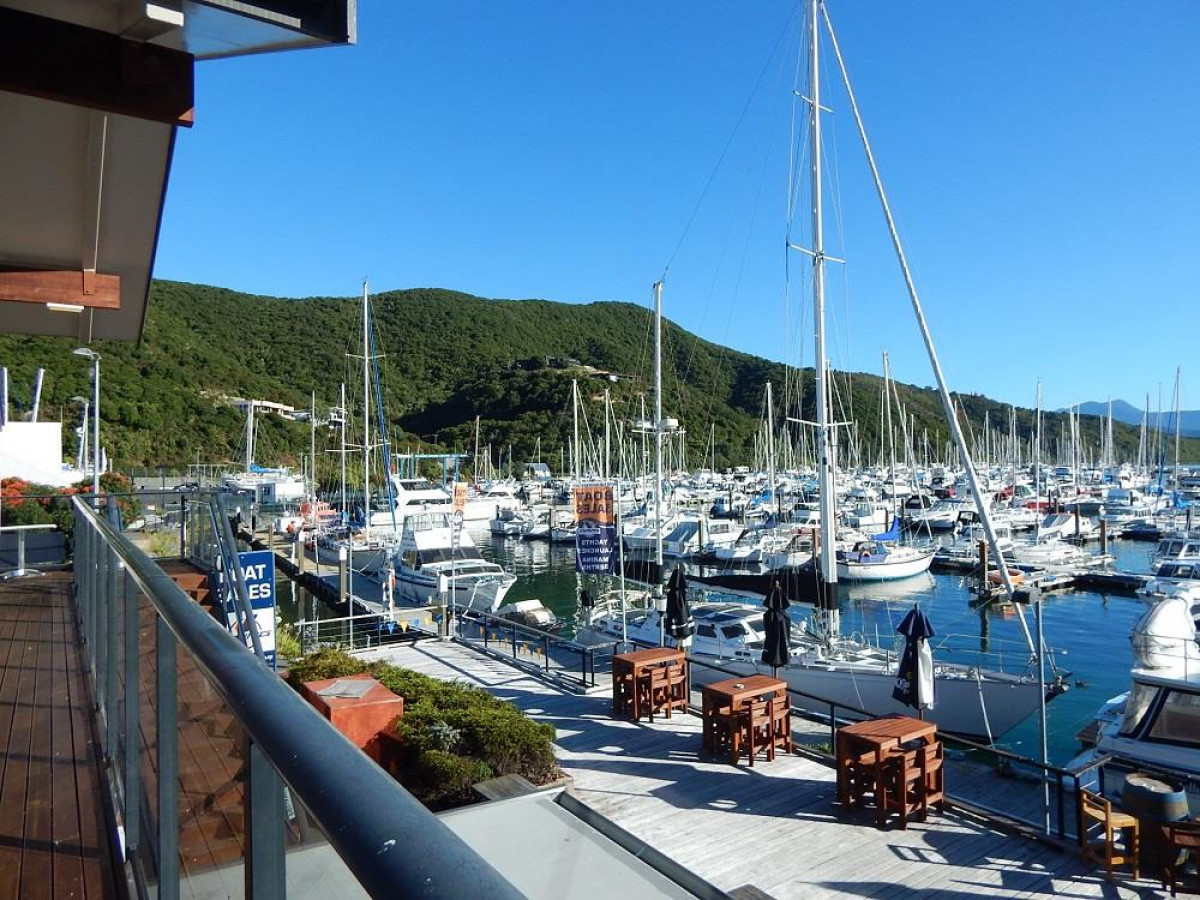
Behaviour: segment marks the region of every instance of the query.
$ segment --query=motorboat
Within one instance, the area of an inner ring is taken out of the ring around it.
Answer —
[[[1110,757],[1101,768],[1101,790],[1108,796],[1119,797],[1127,774],[1134,772],[1151,772],[1183,786],[1193,810],[1200,807],[1200,652],[1196,640],[1196,627],[1186,601],[1182,598],[1167,598],[1148,610],[1134,627],[1131,637],[1134,653],[1130,690],[1126,696],[1112,699],[1098,714],[1096,746],[1077,757],[1068,769],[1084,768],[1101,757]]]
[[[424,605],[434,602],[445,592],[447,604],[457,608],[493,612],[503,604],[504,597],[517,579],[499,565],[483,559],[467,530],[461,527],[455,537],[451,515],[444,513],[423,513],[406,517],[402,536],[395,560],[397,593],[400,600],[409,604]]]

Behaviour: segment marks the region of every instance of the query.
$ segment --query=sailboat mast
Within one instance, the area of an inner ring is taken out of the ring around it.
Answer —
[[[656,527],[655,558],[660,584],[663,579],[662,517],[661,497],[663,485],[662,462],[662,360],[661,356],[662,306],[662,281],[656,281],[653,286],[655,306],[655,348],[654,371],[654,437],[655,459],[655,513]]]
[[[819,0],[810,0],[810,63],[809,86],[811,166],[812,213],[812,242],[815,347],[816,399],[817,479],[819,494],[821,537],[819,579],[829,585],[837,583],[834,464],[834,449],[830,440],[827,358],[825,335],[825,292],[823,234],[820,77],[818,53],[819,49]],[[830,596],[824,605],[836,607],[836,599]]]
[[[769,379],[766,383],[767,459],[768,479],[775,519],[777,526],[781,518],[781,509],[776,482],[774,435],[772,386]]]
[[[247,398],[247,416],[245,445],[245,472],[250,473],[254,458],[254,409],[255,403],[253,399]]]
[[[363,333],[363,383],[364,387],[363,418],[363,489],[364,493],[363,502],[364,524],[365,530],[369,532],[370,514],[369,460],[370,456],[370,381],[369,314],[368,283],[364,278],[363,287],[363,307],[362,311]]]
[[[348,519],[347,494],[347,454],[346,435],[347,419],[345,382],[340,385],[340,410],[341,426],[340,430],[341,490],[341,506],[343,522]]]

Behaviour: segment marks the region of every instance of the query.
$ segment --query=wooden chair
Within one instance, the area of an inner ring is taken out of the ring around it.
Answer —
[[[665,709],[666,717],[670,719],[673,708],[686,712],[688,703],[686,680],[686,669],[683,662],[660,667],[663,673],[652,685],[652,706],[657,712]]]
[[[770,701],[772,721],[772,738],[776,745],[783,748],[786,753],[792,753],[792,739],[791,708],[789,698],[785,697],[777,697]]]
[[[641,685],[644,692],[642,708],[648,712],[650,722],[653,724],[655,713],[662,710],[662,705],[669,691],[668,670],[666,666],[655,666],[642,676]],[[668,705],[666,714],[669,718],[670,712]]]
[[[636,718],[635,711],[635,695],[636,685],[634,676],[632,672],[627,672],[620,675],[614,675],[613,682],[613,712],[614,716]]]
[[[1178,890],[1193,893],[1200,893],[1200,821],[1167,823],[1161,826],[1167,843],[1167,854],[1162,876],[1162,883],[1165,890],[1169,886],[1172,897],[1176,896]],[[1189,869],[1189,856],[1192,861]]]
[[[1094,792],[1081,788],[1079,792],[1079,831],[1084,859],[1105,867],[1108,881],[1112,881],[1114,866],[1131,865],[1133,879],[1139,879],[1138,857],[1140,849],[1139,823],[1136,817],[1114,810],[1111,802]],[[1124,849],[1116,846],[1116,832],[1123,832],[1125,836]],[[1100,832],[1093,837],[1092,832],[1100,828]]]
[[[945,803],[944,782],[944,746],[940,740],[898,748],[889,753],[884,762],[884,776],[878,799],[881,822],[888,812],[900,813],[901,828],[905,828],[910,815],[917,814],[922,822],[927,819],[929,805],[936,804],[942,809]]]
[[[773,721],[771,711],[771,701],[756,699],[744,702],[737,712],[737,726],[735,730],[731,761],[735,766],[738,762],[742,745],[746,746],[750,766],[753,767],[757,751],[765,748],[768,761],[774,761],[775,745],[772,736]]]

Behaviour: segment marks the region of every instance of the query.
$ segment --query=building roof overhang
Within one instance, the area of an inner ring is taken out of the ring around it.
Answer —
[[[0,175],[0,332],[68,336],[83,342],[99,339],[136,340],[142,331],[176,129],[192,123],[194,62],[199,60],[355,41],[355,0],[0,0]]]

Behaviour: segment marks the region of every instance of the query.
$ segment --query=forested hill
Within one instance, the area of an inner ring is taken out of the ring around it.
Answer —
[[[539,443],[543,458],[555,463],[572,429],[571,380],[578,379],[587,422],[595,434],[604,428],[603,395],[609,389],[616,418],[627,424],[652,410],[653,317],[646,308],[616,301],[577,305],[535,300],[489,300],[437,288],[376,294],[371,302],[385,413],[396,449],[472,449],[476,416],[480,416],[480,442],[518,463],[532,458]],[[341,383],[346,383],[352,414],[362,395],[362,310],[359,298],[284,299],[247,295],[215,287],[160,281],[153,284],[146,331],[140,345],[98,342],[102,360],[102,420],[109,454],[119,467],[214,463],[239,458],[244,418],[225,398],[252,397],[307,409],[315,391],[319,415],[337,401]],[[813,418],[813,375],[706,342],[667,322],[664,327],[664,411],[687,430],[689,464],[751,464],[766,380],[773,381],[778,416]],[[0,336],[0,363],[9,367],[14,400],[26,403],[35,367],[47,367],[43,407],[69,423],[78,418],[70,398],[90,394],[88,361],[70,354],[76,343],[62,339]],[[881,383],[875,375],[838,375],[836,418],[858,422],[857,435],[843,434],[870,461],[878,457]],[[294,463],[309,447],[309,425],[260,415],[259,463]],[[900,386],[900,400],[935,459],[943,456],[948,432],[934,391]],[[975,438],[981,441],[985,410],[996,433],[1008,433],[1010,408],[972,394],[959,398]],[[1137,430],[1118,425],[1117,443],[1124,457],[1134,456]],[[1032,412],[1018,409],[1018,431],[1026,440],[1032,428]],[[1085,420],[1085,440],[1099,447],[1099,421]],[[1045,432],[1054,441],[1060,433],[1059,417],[1049,416]]]

